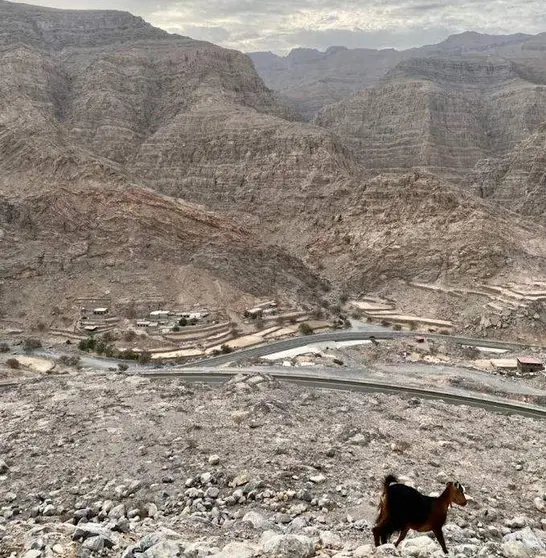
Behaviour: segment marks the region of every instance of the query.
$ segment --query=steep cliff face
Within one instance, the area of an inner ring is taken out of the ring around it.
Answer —
[[[336,133],[345,140],[357,156],[362,165],[372,172],[399,172],[409,168],[420,168],[457,181],[480,159],[506,153],[531,132],[535,130],[546,117],[546,87],[531,83],[521,78],[517,66],[510,62],[492,58],[465,60],[422,58],[403,62],[390,72],[380,85],[362,91],[346,100],[323,109],[315,119],[316,123]]]
[[[546,124],[542,124],[539,130],[524,140],[512,151],[503,157],[495,159],[487,159],[479,161],[471,173],[464,177],[462,184],[481,197],[500,204],[512,210],[526,215],[535,217],[539,222],[546,223]]]

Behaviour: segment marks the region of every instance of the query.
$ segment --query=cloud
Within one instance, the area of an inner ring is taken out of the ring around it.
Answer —
[[[405,48],[438,42],[450,34],[471,30],[484,33],[503,34],[520,32],[535,33],[546,31],[543,0],[345,0],[341,2],[334,0],[84,0],[29,0],[34,3],[62,8],[113,9],[127,10],[166,30],[199,39],[208,40],[227,47],[245,51],[268,50],[284,53],[295,47],[311,47],[323,50],[332,45],[373,48]]]

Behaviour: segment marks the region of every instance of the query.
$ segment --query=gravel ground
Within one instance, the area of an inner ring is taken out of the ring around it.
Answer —
[[[527,418],[499,415],[476,409],[401,397],[315,390],[279,383],[263,375],[241,376],[221,386],[188,385],[178,380],[150,381],[141,377],[90,373],[67,377],[51,377],[0,391],[0,557],[105,556],[160,558],[177,555],[169,545],[177,545],[179,556],[372,556],[370,528],[374,521],[381,479],[391,471],[425,492],[441,491],[449,478],[464,483],[470,502],[467,507],[451,509],[446,532],[449,547],[454,547],[457,556],[540,556],[546,547],[546,474],[544,423]],[[402,548],[401,556],[438,556],[439,546],[427,536],[416,537]],[[154,545],[132,548],[142,537],[155,532]],[[295,550],[288,539],[296,535],[308,550]],[[389,544],[379,550],[382,556],[398,555]],[[219,550],[229,544],[227,555]]]

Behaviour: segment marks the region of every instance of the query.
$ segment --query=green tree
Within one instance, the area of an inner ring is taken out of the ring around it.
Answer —
[[[40,340],[32,338],[28,338],[24,340],[23,345],[23,350],[27,353],[34,351],[34,350],[42,347],[42,344]]]
[[[298,330],[299,328],[300,333],[304,335],[309,335],[314,333],[314,332],[313,328],[306,322],[304,322],[300,324]]]

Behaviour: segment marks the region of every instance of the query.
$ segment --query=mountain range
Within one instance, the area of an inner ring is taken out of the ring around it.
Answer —
[[[394,52],[369,54],[373,60],[391,56],[400,58],[373,71],[378,78],[371,86],[333,104],[314,103],[319,111],[310,123],[295,103],[286,104],[286,91],[268,80],[268,88],[255,70],[251,57],[198,40],[170,35],[125,12],[54,10],[0,0],[0,299],[4,317],[47,315],[48,310],[82,296],[108,295],[120,300],[159,296],[178,304],[203,304],[242,309],[264,295],[313,308],[342,294],[371,290],[395,280],[470,284],[545,276],[546,235],[542,225],[530,224],[525,216],[544,198],[538,189],[532,202],[517,207],[501,207],[517,188],[510,173],[522,173],[522,168],[540,164],[543,93],[538,83],[531,85],[530,75],[539,76],[541,68],[538,54],[524,76],[517,56],[528,50],[539,53],[540,37],[449,39],[443,47],[430,47],[430,55],[416,57]],[[480,60],[474,51],[495,49],[517,52],[511,61]],[[449,60],[440,61],[433,48],[452,49]],[[539,171],[527,170],[530,191]],[[315,54],[301,51],[301,60],[310,60]],[[344,49],[330,49],[333,57],[343,55]]]

